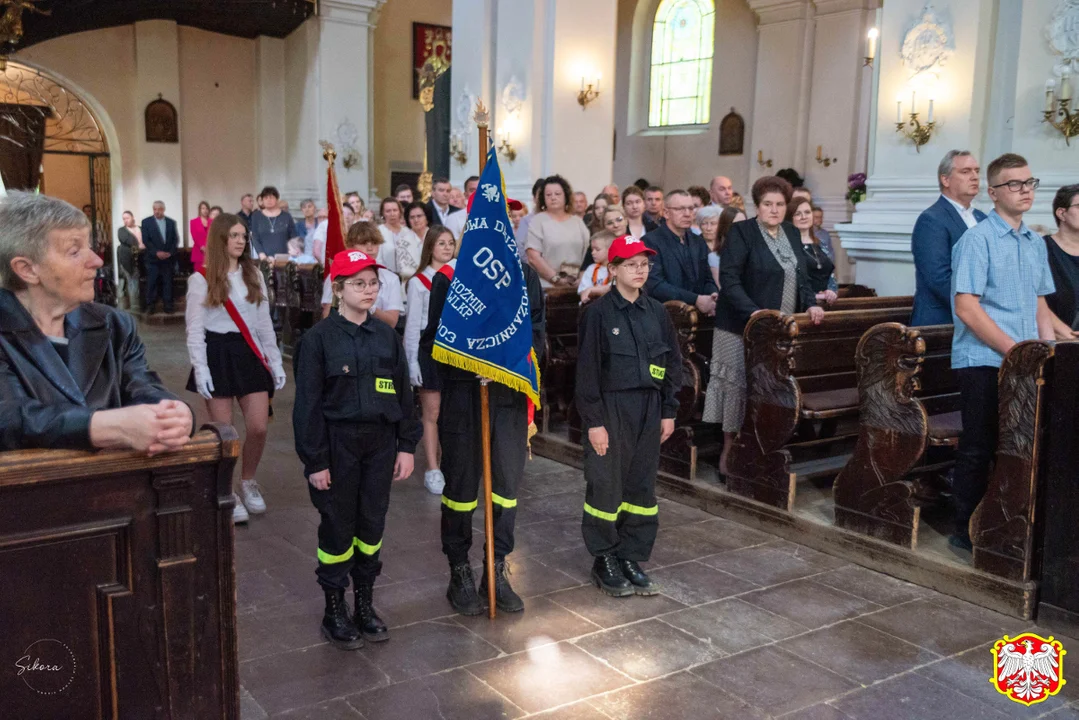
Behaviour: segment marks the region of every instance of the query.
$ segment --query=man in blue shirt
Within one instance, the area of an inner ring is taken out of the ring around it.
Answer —
[[[998,422],[998,372],[1006,353],[1019,342],[1034,339],[1054,340],[1054,317],[1044,298],[1054,291],[1045,242],[1023,223],[1023,214],[1031,208],[1039,180],[1032,177],[1026,159],[1010,152],[994,160],[987,170],[988,192],[995,205],[988,217],[960,236],[952,251],[953,338],[952,366],[959,378],[963,430],[956,455],[953,490],[956,507],[956,530],[950,544],[970,550],[969,521],[986,489],[990,462],[996,450]]]

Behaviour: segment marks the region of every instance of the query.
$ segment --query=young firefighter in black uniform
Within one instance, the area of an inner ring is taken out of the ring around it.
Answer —
[[[399,335],[370,312],[379,291],[378,263],[366,254],[354,250],[337,253],[332,264],[333,290],[339,300],[339,309],[303,335],[295,359],[296,392],[293,419],[296,448],[309,481],[310,497],[320,514],[317,576],[327,598],[321,633],[337,647],[350,650],[362,647],[364,639],[377,643],[388,639],[387,629],[372,607],[373,584],[381,569],[379,555],[392,482],[412,475],[414,451],[423,431],[415,416],[407,362]],[[355,590],[355,616],[351,618],[344,596],[351,575]]]
[[[440,381],[441,405],[438,423],[442,455],[441,468],[446,480],[442,498],[441,536],[444,552],[449,560],[451,576],[447,597],[454,609],[462,615],[476,615],[484,612],[487,595],[486,571],[477,592],[468,556],[473,536],[472,517],[478,505],[483,468],[480,429],[480,382],[476,375],[432,360],[432,350],[450,283],[450,275],[440,270],[432,281],[427,325],[420,340],[419,358],[424,379],[435,377]],[[505,558],[513,551],[518,482],[523,474],[527,455],[528,425],[526,395],[492,381],[489,386],[496,598],[496,608],[506,612],[518,612],[524,609],[523,601],[513,590],[506,576]],[[541,360],[545,341],[545,302],[538,275],[529,265],[522,264],[529,299],[534,349]]]
[[[593,583],[604,592],[617,597],[657,594],[656,588],[637,563],[649,560],[658,527],[658,508],[654,491],[661,444],[673,433],[678,404],[675,394],[681,383],[681,359],[676,332],[663,304],[641,293],[650,268],[650,256],[657,254],[638,239],[628,235],[617,238],[608,250],[609,268],[615,283],[613,290],[585,307],[580,322],[575,401],[588,437],[584,444],[584,471],[587,484],[582,526],[586,547],[595,558],[592,573]]]

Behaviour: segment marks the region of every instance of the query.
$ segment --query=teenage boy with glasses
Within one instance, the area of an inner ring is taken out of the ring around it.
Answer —
[[[963,429],[956,456],[953,488],[956,507],[956,530],[950,541],[953,546],[970,550],[969,521],[986,488],[990,461],[996,451],[998,424],[998,373],[1005,354],[1017,343],[1033,339],[1054,340],[1053,317],[1044,297],[1054,292],[1045,242],[1023,222],[1023,216],[1031,207],[1039,180],[1032,177],[1026,159],[1010,152],[994,160],[988,167],[988,192],[995,205],[988,217],[962,235],[952,251],[953,338],[951,363],[959,378]]]

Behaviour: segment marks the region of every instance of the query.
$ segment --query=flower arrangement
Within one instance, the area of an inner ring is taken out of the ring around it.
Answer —
[[[867,177],[865,173],[855,173],[848,176],[848,191],[845,197],[854,205],[856,205],[865,198],[867,190],[866,185],[866,181]]]

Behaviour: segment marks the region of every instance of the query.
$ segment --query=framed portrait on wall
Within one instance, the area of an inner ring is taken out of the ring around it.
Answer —
[[[430,58],[440,73],[451,65],[452,27],[413,22],[412,26],[413,30],[412,87],[412,99],[419,99],[419,72]]]

